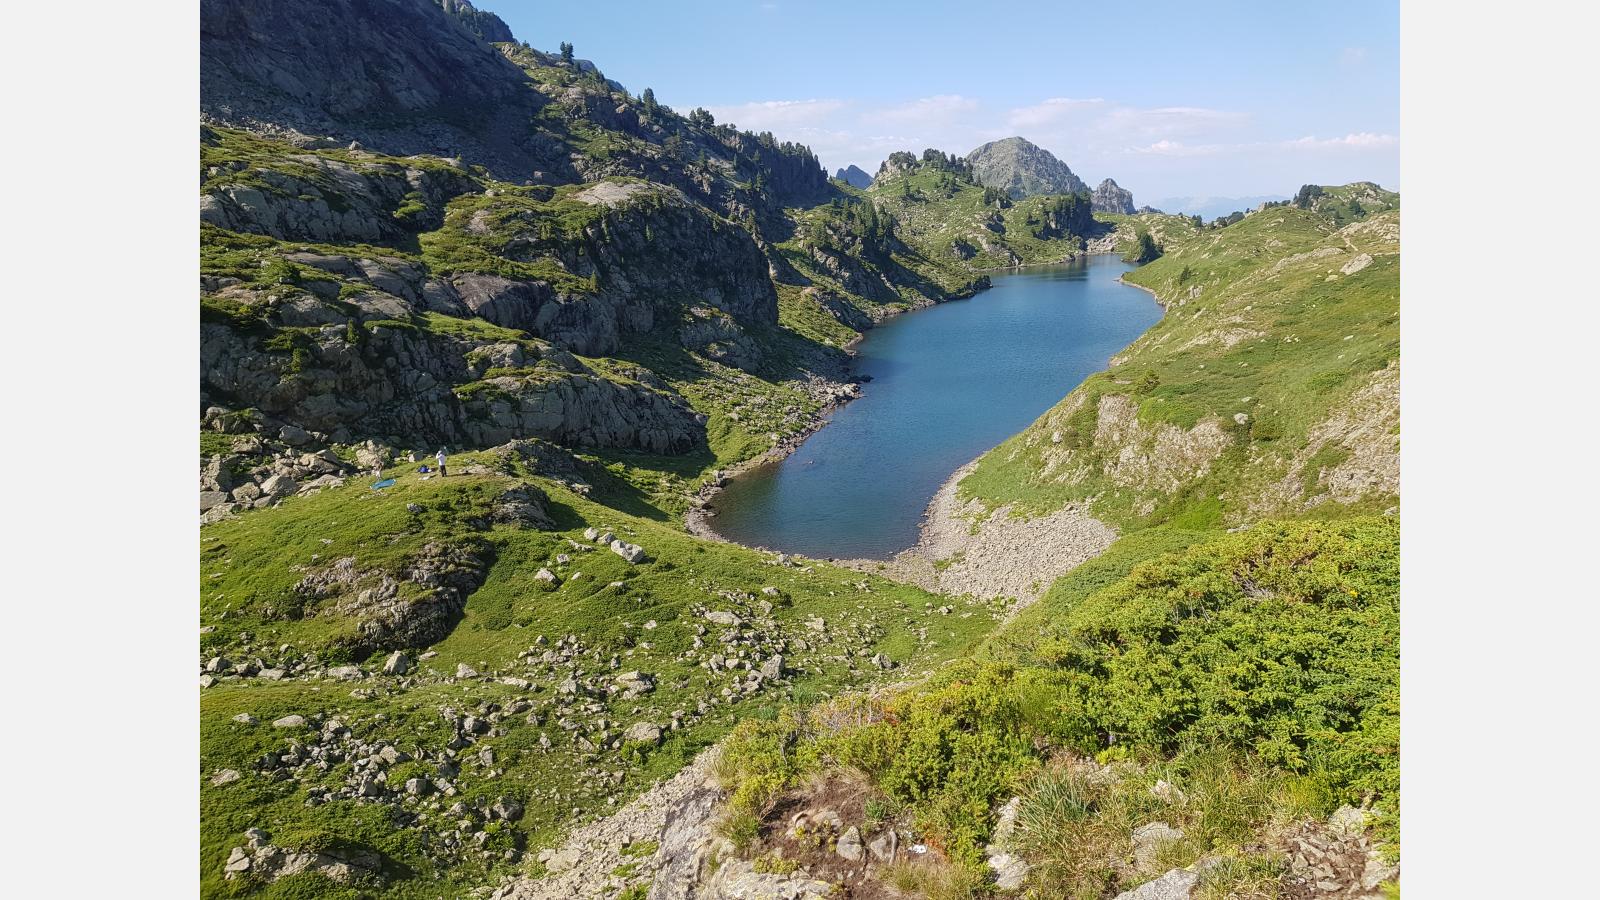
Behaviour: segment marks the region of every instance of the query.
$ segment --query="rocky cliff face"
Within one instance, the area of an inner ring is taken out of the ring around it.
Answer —
[[[856,188],[865,189],[871,185],[873,177],[853,164],[845,168],[838,169],[834,177]]]
[[[475,8],[468,0],[437,0],[440,6],[458,20],[470,31],[482,40],[493,43],[514,41],[514,37],[508,26],[496,14]]]
[[[526,125],[541,105],[541,94],[526,89],[524,74],[435,0],[264,0],[247,4],[220,0],[204,0],[201,5],[201,113],[205,119],[283,134],[301,143],[329,137],[342,144],[354,140],[402,155],[424,153],[481,163],[508,177],[523,176],[536,167],[540,155]]]
[[[1135,210],[1132,193],[1120,187],[1113,179],[1107,178],[1092,193],[1092,207],[1094,212],[1101,213],[1134,214]]]
[[[777,284],[786,283],[831,321],[854,331],[872,324],[865,307],[946,299],[971,280],[909,268],[859,239],[813,248],[795,240],[795,210],[822,206],[841,195],[808,148],[642,102],[583,60],[566,61],[515,42],[500,19],[461,0],[272,0],[246,5],[208,0],[203,5],[201,166],[203,428],[241,420],[262,433],[305,432],[313,442],[384,441],[486,447],[521,437],[542,437],[571,446],[675,453],[706,446],[706,412],[776,385],[808,397],[817,373],[838,374],[841,339],[802,337],[779,326]],[[698,388],[699,411],[673,386],[709,377],[729,382],[714,402]],[[773,422],[759,428],[760,439],[778,441]],[[603,357],[642,358],[659,370]],[[600,365],[578,364],[573,353],[600,359]]]
[[[980,184],[1006,191],[1013,199],[1050,194],[1067,194],[1088,190],[1084,182],[1073,173],[1069,167],[1047,151],[1021,137],[1012,137],[982,145],[965,156]]]
[[[532,435],[571,445],[676,453],[705,445],[705,417],[651,370],[623,365],[589,369],[566,351],[604,357],[640,340],[676,340],[695,358],[753,372],[766,360],[758,333],[779,321],[769,234],[782,239],[786,207],[823,202],[833,190],[813,154],[802,147],[645,107],[587,63],[566,61],[516,44],[502,21],[462,0],[273,0],[247,5],[207,0],[202,8],[202,398],[208,423],[246,421],[272,435],[285,428],[323,443],[366,438],[482,447]]]
[[[292,353],[281,353],[224,324],[201,325],[202,402],[206,405],[259,411],[271,433],[304,431],[316,443],[348,443],[367,435],[406,445],[494,446],[521,437],[545,438],[573,447],[631,449],[675,454],[704,444],[704,417],[663,383],[633,383],[605,377],[549,345],[460,339],[395,322],[367,326],[327,325],[299,330]]]

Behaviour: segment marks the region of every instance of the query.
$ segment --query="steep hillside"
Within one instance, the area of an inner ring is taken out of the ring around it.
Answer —
[[[1398,209],[1367,213],[1357,221],[1342,220],[1340,209],[1358,194],[1376,206],[1377,198],[1360,185],[1325,189],[1320,208],[1272,207],[1225,228],[1194,229],[1189,219],[1145,216],[1118,229],[1145,226],[1165,248],[1160,258],[1124,278],[1153,292],[1168,310],[1163,320],[1028,429],[987,454],[960,486],[964,496],[1042,513],[1068,502],[1088,503],[1095,515],[1124,528],[1170,522],[1203,527],[1247,523],[1264,517],[1383,510],[1396,504],[1398,489]]]
[[[921,685],[743,723],[727,742],[719,772],[729,795],[719,831],[758,872],[785,872],[770,860],[793,860],[809,877],[784,884],[794,897],[826,896],[808,880],[847,872],[848,896],[873,898],[890,886],[913,895],[945,897],[1383,897],[1398,872],[1392,845],[1398,823],[1398,526],[1393,519],[1372,516],[1333,523],[1265,523],[1236,535],[1167,534],[1111,553],[1059,582],[1044,615],[1019,620],[995,641],[994,658],[954,660]],[[921,855],[897,856],[909,834]],[[861,863],[841,868],[839,855]]]
[[[205,430],[257,434],[290,446],[489,447],[517,437],[542,437],[593,453],[674,455],[645,463],[663,474],[643,477],[663,505],[680,511],[717,467],[769,451],[814,427],[825,408],[854,390],[842,381],[845,346],[880,313],[971,294],[984,278],[898,242],[890,220],[862,240],[841,210],[857,195],[832,186],[808,149],[714,123],[702,109],[687,116],[621,90],[590,65],[508,42],[490,47],[430,0],[388,0],[382,10],[344,1],[303,11],[316,28],[277,24],[300,11],[291,0],[246,9],[208,4],[200,169],[202,234],[202,407]],[[514,138],[477,131],[477,120],[438,125],[435,117],[477,103],[521,109]],[[374,119],[371,106],[341,106],[343,92],[405,101]],[[208,508],[219,518],[261,501],[252,487]],[[382,47],[403,37],[409,63],[397,68]],[[321,45],[347,32],[340,62]],[[449,91],[428,93],[420,81],[448,82]]]
[[[789,710],[774,721],[745,722],[728,740],[718,772],[728,800],[705,847],[727,839],[754,872],[800,872],[766,877],[795,896],[823,896],[840,856],[863,861],[848,879],[850,897],[897,891],[940,897],[1395,897],[1398,876],[1399,770],[1398,282],[1398,197],[1355,185],[1306,191],[1303,206],[1273,206],[1224,228],[1166,215],[1112,216],[1102,246],[1155,246],[1156,259],[1124,277],[1154,293],[1169,310],[1159,325],[1024,432],[984,456],[956,488],[972,504],[954,513],[970,533],[995,527],[989,513],[1067,527],[1100,527],[1086,512],[1117,525],[1123,534],[1099,556],[1076,567],[989,637],[981,650],[904,689]],[[896,855],[909,840],[926,851],[913,858]]]
[[[200,218],[199,603],[201,890],[205,897],[587,897],[882,896],[885,883],[917,896],[985,896],[1024,885],[1041,896],[1107,896],[1179,866],[1220,892],[1274,883],[1295,897],[1317,874],[1291,860],[1315,845],[1343,886],[1393,874],[1361,836],[1368,817],[1384,835],[1393,823],[1395,520],[1372,514],[1396,503],[1398,197],[1369,184],[1303,189],[1296,200],[1219,229],[1182,217],[1130,213],[1133,199],[1108,179],[1094,195],[1050,154],[1014,138],[973,158],[893,153],[870,184],[830,180],[809,149],[636,96],[565,46],[554,55],[516,41],[501,19],[462,0],[204,0],[198,173]],[[1092,248],[1155,257],[1129,276],[1169,308],[1164,321],[1044,418],[982,460],[958,488],[970,510],[1105,519],[1124,536],[1020,613],[1001,599],[942,595],[873,574],[696,539],[680,522],[730,467],[791,446],[858,389],[845,378],[848,345],[884,316],[981,291],[986,268],[1057,261]],[[655,818],[606,820],[644,795]],[[717,763],[685,764],[733,732]],[[578,826],[601,850],[560,846]],[[449,476],[423,469],[445,446]],[[1009,165],[1003,187],[982,176]]]
[[[1064,163],[1049,152],[1019,136],[986,143],[968,153],[965,158],[979,184],[1006,192],[1013,199],[1049,195],[1074,194],[1087,190],[1085,183]]]
[[[930,149],[919,158],[907,152],[894,153],[887,159],[866,196],[895,219],[898,236],[932,262],[973,270],[1060,261],[1082,251],[1085,239],[1099,234],[1102,229],[1093,217],[1091,196],[1085,192],[1054,196],[1033,196],[1017,201],[998,188],[982,186],[967,162]]]
[[[421,476],[407,463],[385,470],[398,484],[378,492],[357,478],[203,530],[201,541],[201,880],[205,896],[460,896],[500,874],[527,870],[534,852],[579,822],[598,817],[672,772],[741,719],[770,713],[782,701],[808,702],[885,676],[904,677],[970,647],[994,621],[994,611],[849,571],[696,540],[679,529],[585,499],[608,494],[616,479],[602,467],[575,467],[549,478],[553,449],[526,442],[497,452],[454,457],[450,478]]]

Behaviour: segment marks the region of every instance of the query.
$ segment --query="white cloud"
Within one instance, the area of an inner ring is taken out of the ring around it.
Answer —
[[[707,108],[719,122],[731,123],[743,130],[785,132],[801,128],[822,126],[848,106],[846,101],[835,99],[807,99],[803,100],[777,100],[756,102],[727,106],[711,106]]]
[[[1077,99],[1071,98],[1048,98],[1036,104],[1012,109],[1008,114],[1007,123],[1014,129],[1035,128],[1054,124],[1079,113],[1104,106],[1107,102],[1100,98]]]
[[[1190,136],[1228,128],[1243,122],[1246,118],[1243,114],[1201,107],[1171,106],[1152,108],[1122,107],[1115,108],[1094,123],[1096,130],[1119,137],[1146,137],[1167,140],[1180,136]]]
[[[1173,156],[1189,156],[1208,155],[1224,152],[1229,149],[1227,145],[1214,144],[1192,145],[1177,141],[1164,139],[1146,145],[1128,148],[1128,153]],[[1246,145],[1233,145],[1238,148]]]
[[[1222,152],[1227,146],[1222,139],[1236,136],[1249,117],[1241,113],[1207,107],[1183,105],[1142,107],[1097,97],[1084,99],[1058,97],[1010,109],[1004,118],[1010,134],[1019,134],[1046,148],[1075,168],[1102,169],[1108,161],[1132,154],[1148,156],[1196,156]]]
[[[1291,149],[1323,149],[1328,148],[1367,149],[1389,147],[1398,143],[1398,138],[1392,135],[1367,132],[1348,133],[1342,137],[1319,139],[1313,136],[1309,136],[1282,142],[1281,146]]]
[[[929,147],[964,154],[981,143],[1019,134],[1049,150],[1089,181],[1110,175],[1132,190],[1173,193],[1228,189],[1236,193],[1262,193],[1291,184],[1391,177],[1399,138],[1387,133],[1356,131],[1333,137],[1282,138],[1245,113],[1196,105],[1141,106],[1104,98],[1051,97],[1026,105],[995,108],[972,96],[945,94],[885,103],[835,98],[774,100],[708,107],[718,120],[752,131],[771,131],[780,139],[808,144],[830,171],[853,162],[871,173],[890,152],[906,150],[916,154]]]
[[[1172,156],[1196,156],[1226,153],[1241,153],[1265,150],[1361,150],[1387,148],[1398,144],[1398,139],[1392,135],[1367,132],[1358,132],[1335,138],[1321,139],[1312,136],[1280,141],[1256,141],[1232,143],[1188,144],[1180,141],[1164,139],[1140,146],[1129,147],[1125,152],[1130,154]]]
[[[876,112],[876,118],[911,124],[936,124],[967,117],[980,107],[977,100],[957,95],[937,95],[886,108]]]

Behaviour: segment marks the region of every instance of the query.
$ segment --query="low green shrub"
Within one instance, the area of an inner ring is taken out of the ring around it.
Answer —
[[[1140,565],[1126,578],[1067,610],[1053,640],[1040,647],[1041,661],[1065,674],[1065,732],[1077,737],[1086,752],[1119,743],[1171,752],[1191,740],[1243,749],[1291,772],[1326,772],[1343,801],[1398,794],[1398,521],[1378,516],[1334,522],[1267,524]]]
[[[1084,583],[1086,591],[1056,600],[1051,617],[1026,626],[1047,632],[1041,641],[999,646],[1008,661],[955,659],[918,687],[891,697],[829,700],[803,717],[787,709],[774,720],[748,720],[728,739],[719,773],[732,793],[725,833],[743,848],[753,841],[774,801],[803,775],[838,768],[856,769],[913,821],[920,839],[939,848],[958,869],[981,872],[997,806],[1012,796],[1023,796],[1018,837],[1054,896],[1092,896],[1121,885],[1131,830],[1153,820],[1180,824],[1186,833],[1154,861],[1165,867],[1188,865],[1206,853],[1247,849],[1270,821],[1324,816],[1340,803],[1398,802],[1398,524],[1390,517],[1271,524],[1194,543],[1197,533],[1172,532]],[[1229,879],[1254,884],[1272,867],[1270,861],[1246,860]],[[1090,766],[1064,766],[1067,750],[1115,764],[1112,778]],[[1381,817],[1379,836],[1392,836],[1396,818]]]

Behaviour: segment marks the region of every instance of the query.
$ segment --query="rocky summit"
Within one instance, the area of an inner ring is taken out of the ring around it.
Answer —
[[[931,147],[895,150],[871,177],[853,165],[830,177],[811,148],[627,89],[569,44],[538,50],[468,0],[203,0],[197,137],[199,620],[191,671],[200,692],[200,893],[203,897],[802,898],[1065,896],[1373,896],[1396,878],[1398,821],[1398,195],[1371,183],[1304,186],[1293,200],[1217,221],[1140,212],[1110,178],[1092,192],[1060,159],[1018,137],[962,155]],[[871,384],[851,368],[853,346],[904,313],[980,294],[1002,266],[1072,277],[1092,252],[1158,301],[1166,317],[1021,432],[952,474],[927,511],[920,544],[891,560],[823,560],[718,539],[718,492],[747,469],[784,457]]]
[[[1004,191],[1013,199],[1050,194],[1075,194],[1086,190],[1087,186],[1067,165],[1048,151],[1018,136],[982,144],[965,156],[978,183]]]
[[[845,168],[838,169],[834,176],[838,180],[842,181],[858,189],[865,189],[871,185],[873,180],[871,175],[853,164]]]
[[[1132,192],[1122,188],[1112,179],[1107,178],[1092,193],[1093,211],[1100,213],[1112,213],[1130,215],[1135,213]]]

